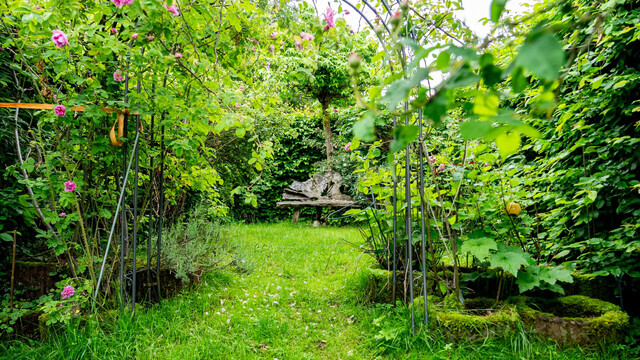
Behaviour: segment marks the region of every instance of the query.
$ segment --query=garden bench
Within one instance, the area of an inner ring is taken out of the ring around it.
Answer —
[[[294,212],[292,220],[294,223],[298,222],[301,208],[306,207],[316,207],[316,216],[314,224],[320,222],[322,213],[322,208],[326,207],[331,208],[354,207],[359,207],[360,205],[354,202],[351,197],[340,192],[340,188],[342,185],[342,176],[337,172],[330,170],[323,175],[319,174],[314,174],[309,180],[302,182],[295,181],[287,188],[283,191],[283,201],[275,203],[277,207],[290,207],[294,208]]]

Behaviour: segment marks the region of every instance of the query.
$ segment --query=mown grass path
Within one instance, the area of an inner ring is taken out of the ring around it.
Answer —
[[[411,335],[408,308],[366,304],[363,294],[365,277],[360,268],[373,260],[365,256],[360,259],[361,251],[342,242],[362,243],[356,228],[314,228],[301,224],[228,225],[222,232],[233,247],[235,268],[206,273],[200,286],[138,313],[133,324],[129,314],[99,323],[89,322],[80,329],[76,323],[54,333],[49,341],[20,341],[0,343],[0,358],[15,359],[240,359],[554,359],[627,359],[613,348],[602,352],[579,349],[560,350],[555,345],[516,334],[512,337],[472,344],[464,341],[447,340],[446,334],[429,332],[420,328],[416,337]]]

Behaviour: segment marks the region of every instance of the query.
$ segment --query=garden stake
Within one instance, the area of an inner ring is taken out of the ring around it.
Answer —
[[[419,147],[419,162],[418,185],[419,192],[421,201],[420,202],[421,232],[422,274],[422,283],[424,306],[424,321],[425,325],[428,325],[428,306],[427,301],[426,260],[427,262],[425,244],[425,208],[423,198],[424,200],[424,164],[423,149],[421,145]],[[422,111],[420,108],[418,111],[419,135],[419,144],[422,144],[424,140],[423,133]]]
[[[15,264],[16,242],[16,240],[17,230],[14,230],[13,239],[12,260],[11,280],[10,289],[10,313],[13,313],[13,308],[14,308],[13,304],[14,292],[14,284]]]
[[[106,249],[105,250],[100,272],[96,286],[96,289],[92,303],[92,312],[95,311],[95,304],[99,290],[103,274],[107,259],[108,252],[110,247],[114,232],[116,223],[118,218],[114,216],[108,240]],[[120,210],[121,205],[124,203],[124,197],[126,188],[122,185],[120,194],[119,199],[115,213],[117,214]],[[127,167],[123,179],[123,184],[126,183],[133,160],[133,153],[132,153]],[[122,246],[121,248],[121,272],[120,276],[123,277],[123,269],[122,271],[123,263],[122,259],[123,257]],[[122,306],[122,294],[123,296],[122,277],[121,279],[120,288],[120,292],[121,296],[120,303]],[[134,140],[134,147],[138,146],[139,135]]]
[[[153,232],[152,233],[153,223],[153,211],[152,207],[153,199],[150,199],[151,204],[150,206],[151,210],[148,216],[148,227],[147,250],[147,280],[148,284],[147,289],[147,299],[151,300],[152,289],[151,272],[150,268],[151,256],[151,248]],[[150,176],[151,188],[151,192],[150,196],[154,195],[153,194],[153,187],[154,183],[153,179],[156,177],[154,169],[154,157],[150,156],[149,159],[149,168],[153,175],[154,176]],[[154,138],[154,120],[155,116],[152,113],[150,124],[150,139],[149,141],[152,147],[153,146]],[[153,83],[151,93],[155,96],[155,83]]]

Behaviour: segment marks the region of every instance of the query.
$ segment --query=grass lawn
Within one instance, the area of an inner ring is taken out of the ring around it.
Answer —
[[[47,342],[17,341],[0,343],[0,358],[23,359],[94,358],[105,359],[300,359],[580,359],[626,359],[628,348],[623,346],[595,350],[573,349],[559,349],[556,345],[518,334],[510,337],[473,344],[449,342],[444,336],[419,329],[416,336],[411,335],[407,308],[367,304],[362,295],[365,278],[359,269],[372,260],[365,256],[359,259],[360,251],[337,240],[361,243],[356,228],[313,228],[303,224],[280,223],[265,225],[227,225],[223,231],[234,247],[236,268],[205,274],[199,287],[137,314],[136,320],[132,325],[129,314],[119,319],[88,323],[80,329],[73,325],[55,332]]]

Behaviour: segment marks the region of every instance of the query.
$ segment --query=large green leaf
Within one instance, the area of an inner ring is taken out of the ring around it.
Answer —
[[[516,152],[519,148],[521,140],[519,132],[515,131],[505,132],[497,136],[495,141],[499,151],[500,155],[504,158],[511,154]]]
[[[463,242],[459,250],[462,253],[468,253],[474,256],[479,260],[482,261],[487,258],[490,254],[490,250],[497,250],[497,246],[496,241],[492,239],[487,237],[481,237],[467,240]]]
[[[526,291],[531,290],[536,287],[540,286],[540,279],[536,276],[538,268],[529,266],[531,267],[527,267],[526,272],[522,271],[518,272],[516,283],[518,285],[520,293],[522,293]]]
[[[509,251],[498,251],[498,252],[490,256],[490,263],[492,267],[501,267],[505,271],[517,276],[520,267],[527,264],[527,260],[525,255],[523,252]]]
[[[552,34],[546,33],[532,39],[532,40],[522,45],[516,57],[516,62],[528,70],[535,75],[543,79],[549,80],[553,80],[557,78],[565,60],[565,53],[559,41]]]

